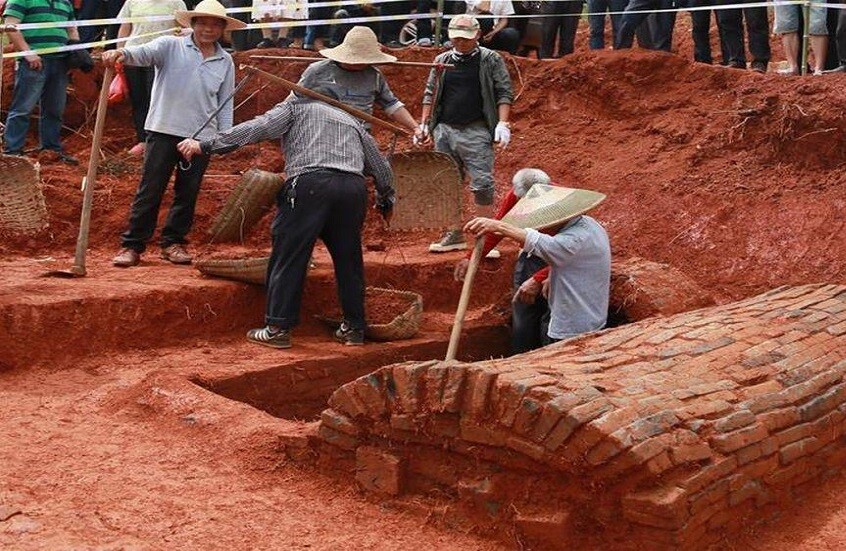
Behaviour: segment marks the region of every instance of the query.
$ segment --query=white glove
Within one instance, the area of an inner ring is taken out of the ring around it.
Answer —
[[[510,141],[511,137],[511,132],[509,127],[507,123],[500,121],[495,128],[494,141],[499,143],[502,148],[506,148]]]
[[[412,140],[414,145],[419,145],[428,141],[429,135],[429,129],[428,124],[424,123],[420,123],[418,127],[420,134],[415,132],[415,134]]]

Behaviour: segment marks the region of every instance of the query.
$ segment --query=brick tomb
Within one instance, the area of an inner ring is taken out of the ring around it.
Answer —
[[[510,358],[473,363],[407,363],[384,367],[341,387],[331,397],[319,429],[324,455],[356,463],[357,479],[368,490],[396,495],[405,492],[448,491],[498,524],[512,523],[529,536],[544,540],[546,547],[569,545],[586,532],[609,542],[646,543],[654,547],[704,546],[753,521],[771,516],[787,500],[846,463],[843,433],[846,428],[846,287],[827,284],[777,289],[740,302],[627,325]]]

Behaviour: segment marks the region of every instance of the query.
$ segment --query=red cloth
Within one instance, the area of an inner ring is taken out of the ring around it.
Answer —
[[[511,188],[504,199],[493,219],[500,220],[515,206],[519,199]],[[504,237],[492,234],[487,234],[483,248],[481,253],[483,258],[493,249],[499,244]],[[548,278],[550,268],[548,266],[541,269],[533,275],[533,279],[541,283]],[[554,235],[548,230],[542,230],[542,233],[549,235]],[[472,252],[468,252],[467,257],[469,258]]]

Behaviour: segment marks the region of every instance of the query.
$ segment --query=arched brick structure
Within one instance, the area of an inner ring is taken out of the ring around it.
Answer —
[[[389,493],[425,488],[428,483],[447,487],[530,530],[533,526],[551,542],[563,542],[552,528],[565,532],[568,521],[592,522],[613,534],[664,547],[710,543],[748,519],[762,518],[798,488],[846,462],[843,433],[846,429],[846,286],[818,285],[778,289],[740,302],[620,327],[511,358],[468,364],[431,361],[387,366],[340,388],[332,395],[319,430],[325,446],[357,455],[359,480],[368,488]],[[501,510],[502,503],[519,504],[520,515]]]

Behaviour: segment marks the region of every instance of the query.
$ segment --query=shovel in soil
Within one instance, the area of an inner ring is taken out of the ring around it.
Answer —
[[[114,75],[114,68],[106,67],[98,100],[97,112],[93,138],[87,173],[83,180],[83,201],[81,213],[79,232],[76,246],[74,264],[70,270],[55,270],[45,273],[44,277],[52,277],[69,278],[84,277],[86,273],[85,259],[88,242],[90,219],[93,197],[93,193],[96,183],[97,170],[100,159],[100,145],[104,130],[109,90],[109,86]]]

